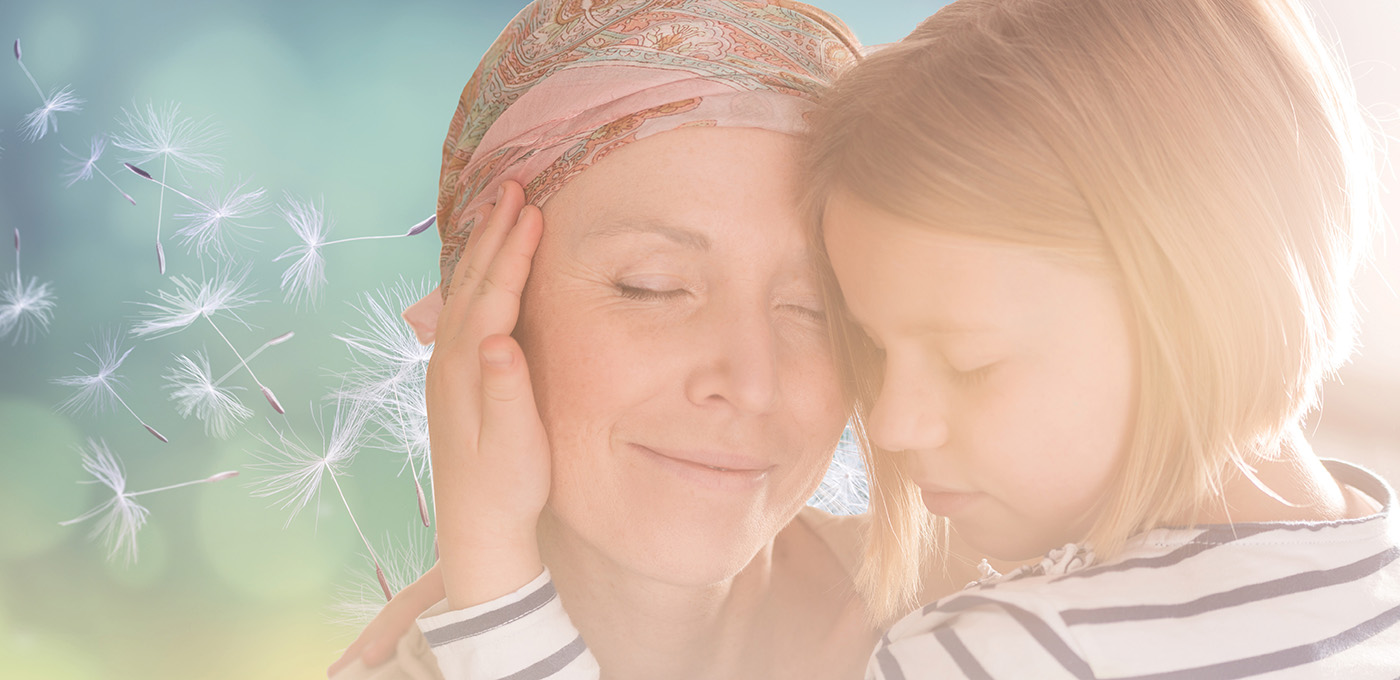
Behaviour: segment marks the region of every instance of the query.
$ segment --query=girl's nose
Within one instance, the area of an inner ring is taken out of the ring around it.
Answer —
[[[887,360],[882,387],[869,415],[868,433],[874,444],[887,451],[926,451],[940,448],[946,444],[949,436],[949,428],[946,416],[946,395],[937,386],[936,378],[924,374],[915,367],[903,366]]]

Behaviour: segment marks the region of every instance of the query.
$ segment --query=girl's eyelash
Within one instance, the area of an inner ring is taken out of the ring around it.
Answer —
[[[974,369],[963,371],[951,370],[952,375],[956,381],[966,386],[972,386],[980,384],[986,380],[996,363],[990,363]]]

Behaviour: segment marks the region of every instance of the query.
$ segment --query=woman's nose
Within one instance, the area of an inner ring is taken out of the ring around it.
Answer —
[[[947,442],[949,435],[945,394],[937,388],[936,378],[921,373],[917,368],[887,362],[884,372],[884,379],[878,396],[870,411],[867,427],[868,434],[875,445],[887,451],[929,451],[943,447]]]
[[[773,407],[779,393],[779,358],[772,324],[764,309],[762,314],[747,310],[729,310],[726,314],[717,310],[704,322],[711,327],[694,339],[701,345],[700,360],[687,384],[688,397],[696,404],[727,403],[742,413],[761,413]]]

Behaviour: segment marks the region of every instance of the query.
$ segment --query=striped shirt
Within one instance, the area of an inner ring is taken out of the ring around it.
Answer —
[[[1152,530],[1133,539],[1122,557],[1098,566],[1069,549],[1005,577],[986,579],[904,618],[887,633],[873,660],[867,677],[882,680],[925,678],[986,678],[1184,680],[1251,678],[1340,678],[1348,680],[1395,680],[1400,674],[1400,531],[1392,519],[1393,491],[1375,475],[1345,463],[1325,461],[1334,479],[1376,499],[1384,509],[1369,517],[1331,522],[1273,522]]]
[[[887,633],[870,663],[866,678],[878,680],[953,678],[1143,680],[1221,680],[1234,678],[1384,680],[1400,679],[1400,527],[1391,519],[1394,491],[1375,475],[1345,463],[1325,461],[1336,480],[1378,500],[1383,510],[1369,517],[1331,522],[1274,522],[1153,530],[1134,538],[1121,558],[1097,565],[1089,554],[1067,545],[1039,563],[1004,576],[993,574],[902,619]],[[516,593],[475,607],[446,613],[430,610],[418,622],[446,678],[595,680],[600,669],[563,609],[546,572]]]

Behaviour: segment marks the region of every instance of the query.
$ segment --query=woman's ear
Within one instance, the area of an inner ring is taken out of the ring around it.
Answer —
[[[435,288],[427,295],[403,311],[401,316],[412,328],[420,344],[427,345],[434,343],[437,319],[440,314],[444,303],[440,286]]]

